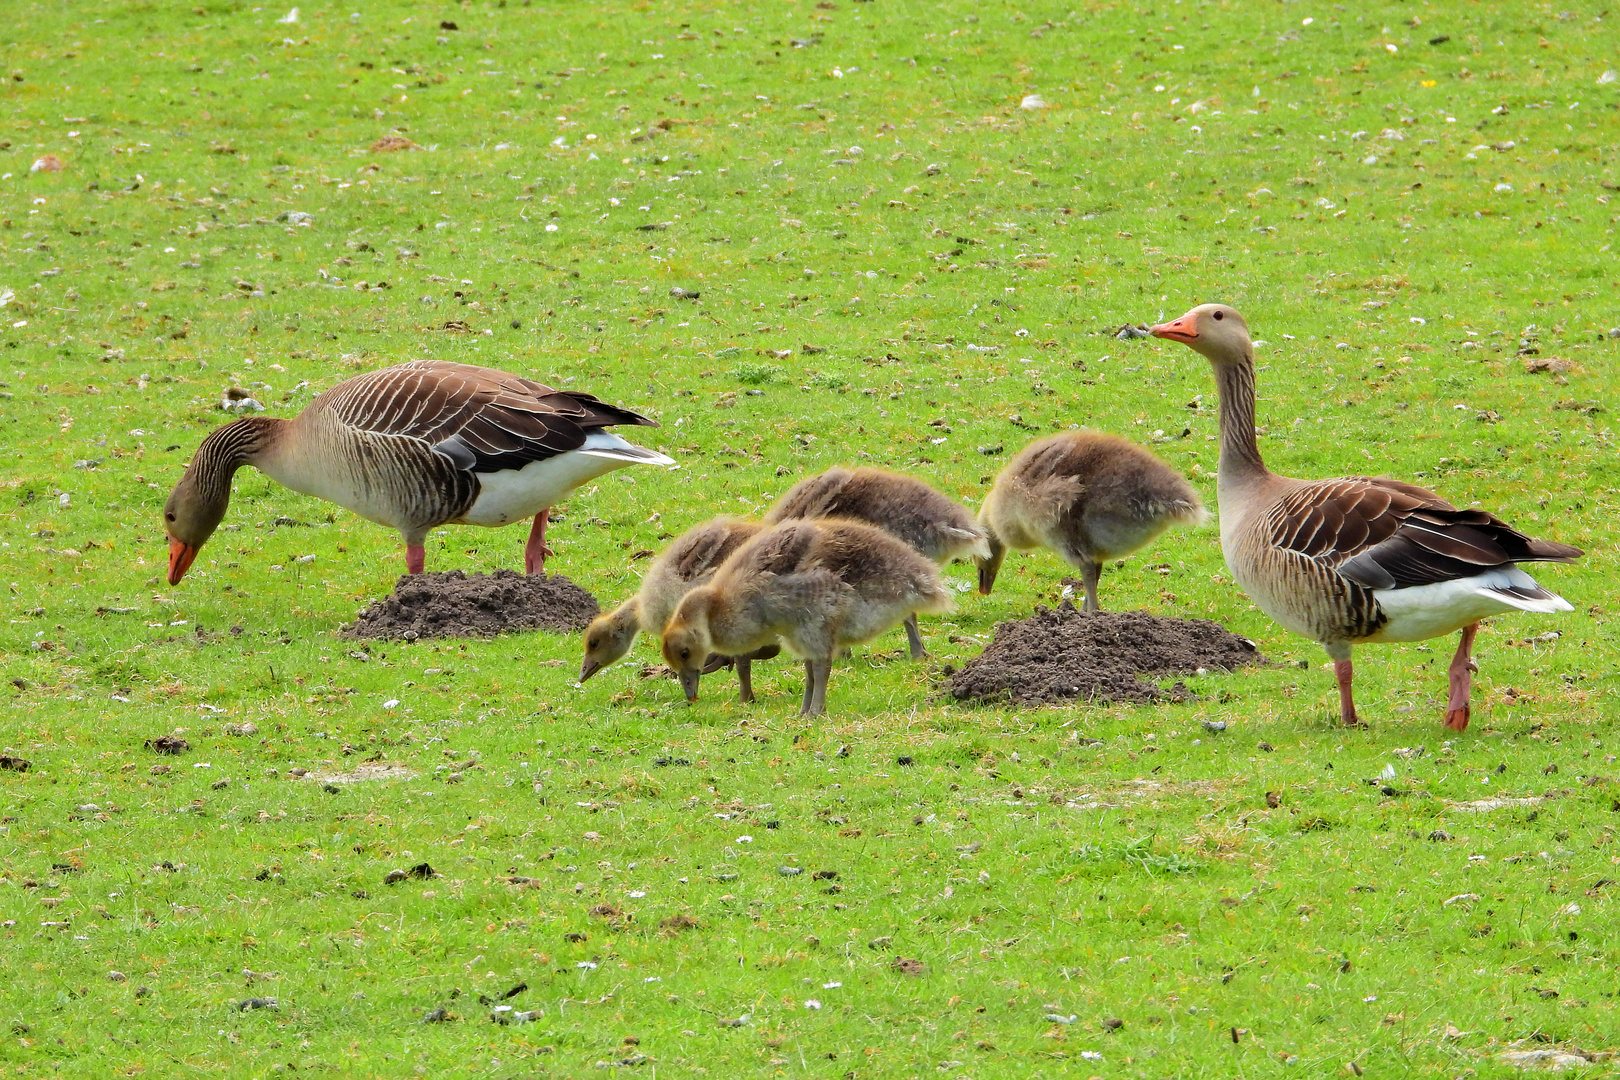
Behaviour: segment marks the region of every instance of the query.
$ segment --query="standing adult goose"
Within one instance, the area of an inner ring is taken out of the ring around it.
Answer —
[[[836,467],[797,483],[766,512],[764,522],[773,524],[789,520],[839,517],[861,521],[884,530],[940,566],[960,557],[984,558],[990,554],[985,530],[965,507],[916,478],[881,469]],[[917,660],[926,656],[914,612],[904,620],[911,659]]]
[[[843,648],[865,642],[900,623],[908,613],[949,611],[953,601],[934,564],[898,539],[865,523],[845,519],[793,520],[767,528],[743,545],[720,566],[711,582],[687,592],[664,628],[661,642],[664,659],[677,673],[688,700],[696,701],[699,677],[707,658],[714,653],[737,656],[780,641],[805,662],[806,682],[800,715],[818,715],[825,710],[825,696],[833,657]]]
[[[1187,480],[1146,449],[1118,437],[1084,429],[1038,439],[1019,452],[1000,473],[979,514],[989,536],[989,551],[978,560],[980,593],[990,594],[1007,549],[1050,548],[1082,572],[1085,611],[1098,612],[1097,586],[1102,564],[1142,548],[1172,524],[1200,525],[1208,518],[1196,493]]]
[[[584,653],[580,681],[585,682],[597,672],[626,655],[639,632],[661,634],[680,600],[692,589],[708,582],[726,558],[765,527],[760,523],[732,517],[721,517],[699,524],[681,535],[649,566],[637,593],[612,611],[596,617],[584,632]],[[751,660],[771,658],[781,650],[773,643],[761,649],[733,658],[738,675],[740,701],[752,702]],[[716,670],[726,659],[711,657],[704,671]]]
[[[178,584],[227,511],[232,477],[240,466],[251,465],[291,489],[337,503],[372,521],[397,529],[405,541],[407,571],[420,574],[425,566],[424,540],[429,529],[448,523],[500,526],[531,516],[534,520],[525,552],[526,573],[541,573],[550,550],[544,538],[550,507],[580,485],[615,469],[636,463],[672,465],[673,458],[631,444],[604,428],[619,424],[657,425],[642,415],[577,392],[559,390],[499,370],[458,363],[424,360],[389,367],[345,380],[319,396],[295,418],[244,417],[218,428],[204,440],[165,505],[164,518],[170,542],[169,583]]]
[[[1445,726],[1460,732],[1468,725],[1473,641],[1481,618],[1512,610],[1548,613],[1573,609],[1567,601],[1536,583],[1517,562],[1570,562],[1584,554],[1576,547],[1527,537],[1484,510],[1460,510],[1428,490],[1398,480],[1363,477],[1310,481],[1274,475],[1263,463],[1256,440],[1253,348],[1245,321],[1231,306],[1205,303],[1175,320],[1150,328],[1154,336],[1186,344],[1211,361],[1220,395],[1220,455],[1217,491],[1224,557],[1235,579],[1261,610],[1285,627],[1321,642],[1335,665],[1343,724],[1359,724],[1352,696],[1352,646],[1360,643],[1422,640],[1461,630],[1459,645],[1451,662]]]

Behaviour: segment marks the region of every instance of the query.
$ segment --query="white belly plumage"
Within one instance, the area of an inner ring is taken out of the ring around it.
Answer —
[[[674,465],[674,460],[660,453],[636,446],[611,433],[599,431],[591,434],[581,448],[514,469],[478,474],[480,493],[469,510],[458,519],[461,523],[493,527],[503,526],[535,515],[554,504],[580,485],[616,469],[633,464]]]

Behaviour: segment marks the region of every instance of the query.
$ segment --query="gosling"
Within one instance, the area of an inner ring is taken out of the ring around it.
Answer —
[[[770,525],[791,519],[846,518],[870,524],[905,542],[920,554],[941,566],[957,558],[989,558],[988,534],[967,509],[919,479],[879,469],[836,467],[796,484],[768,510],[763,520]],[[911,660],[919,660],[927,656],[914,613],[904,619]]]
[[[732,517],[720,517],[695,526],[679,537],[650,565],[638,592],[613,610],[594,619],[584,634],[585,652],[580,677],[582,683],[627,654],[639,632],[660,634],[682,597],[694,587],[707,583],[727,557],[765,527],[759,523]],[[739,681],[740,698],[744,703],[753,701],[750,660],[770,658],[780,650],[773,644],[746,656],[734,658]],[[713,657],[704,671],[714,671],[726,661]]]
[[[847,646],[863,643],[899,624],[909,613],[949,611],[953,600],[935,565],[906,544],[867,524],[845,519],[791,520],[768,528],[740,547],[716,572],[712,582],[692,589],[680,602],[661,636],[664,660],[676,671],[688,700],[695,701],[704,660],[712,653],[742,655],[778,640],[805,662],[806,680],[800,716],[823,714],[832,658]]]
[[[1060,433],[1033,442],[1018,453],[1000,473],[978,516],[989,533],[989,554],[977,561],[979,593],[990,594],[1007,549],[1051,548],[1082,573],[1085,611],[1100,611],[1096,590],[1102,564],[1142,548],[1172,524],[1200,525],[1208,518],[1192,485],[1152,453],[1119,437],[1085,430]]]

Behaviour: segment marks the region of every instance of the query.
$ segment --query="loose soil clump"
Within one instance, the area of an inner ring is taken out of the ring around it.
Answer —
[[[1238,668],[1267,662],[1252,641],[1233,634],[1211,620],[1160,617],[1141,611],[1084,614],[1067,601],[1054,609],[1038,608],[1032,618],[999,624],[989,647],[951,676],[950,691],[956,699],[986,701],[1010,699],[1021,704],[1041,704],[1077,699],[1090,702],[1150,702],[1163,699],[1184,700],[1187,694],[1181,684],[1167,691],[1142,678]]]
[[[538,629],[564,633],[580,632],[601,612],[596,598],[563,575],[526,575],[503,569],[488,575],[449,571],[400,576],[392,595],[367,607],[344,632],[344,637],[401,640],[446,637],[488,637],[505,632],[518,632]]]

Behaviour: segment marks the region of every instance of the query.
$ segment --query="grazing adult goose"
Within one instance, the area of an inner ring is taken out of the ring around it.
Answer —
[[[1584,552],[1569,545],[1529,538],[1483,510],[1460,510],[1428,490],[1394,479],[1357,477],[1312,481],[1274,475],[1263,463],[1256,441],[1253,348],[1244,318],[1228,305],[1204,304],[1175,320],[1150,328],[1154,336],[1187,344],[1211,362],[1220,394],[1220,459],[1217,489],[1223,553],[1235,580],[1264,612],[1285,627],[1321,642],[1335,665],[1343,724],[1359,724],[1352,696],[1352,646],[1360,643],[1422,640],[1461,630],[1460,642],[1451,663],[1445,726],[1460,732],[1468,725],[1472,644],[1481,618],[1512,610],[1548,613],[1573,609],[1563,598],[1537,584],[1517,562],[1571,562]]]
[[[787,520],[838,517],[861,521],[886,531],[940,566],[960,557],[988,558],[987,534],[966,508],[916,478],[881,469],[836,467],[797,483],[768,510],[763,520],[772,524]],[[908,614],[904,622],[911,659],[916,660],[926,656],[915,614]]]
[[[226,512],[233,474],[248,464],[290,488],[337,503],[370,520],[397,529],[406,543],[407,572],[423,572],[428,530],[447,523],[500,526],[532,516],[534,521],[525,551],[526,573],[541,573],[550,550],[544,539],[549,507],[585,482],[632,463],[674,465],[673,458],[629,443],[604,428],[619,424],[657,426],[653,420],[586,394],[559,390],[496,369],[427,359],[393,366],[343,381],[318,397],[293,420],[248,416],[217,428],[204,440],[165,505],[164,518],[170,541],[169,583],[177,585]]]
[[[638,592],[612,611],[595,618],[584,633],[585,652],[580,678],[581,683],[627,654],[639,631],[660,635],[682,597],[690,590],[709,581],[720,564],[741,545],[764,528],[763,524],[732,517],[720,517],[696,526],[680,536],[649,566]],[[740,701],[752,702],[751,661],[777,655],[780,646],[773,644],[734,659],[739,681]],[[711,659],[705,672],[719,666]]]
[[[805,662],[806,681],[800,716],[823,713],[832,659],[843,648],[865,642],[900,623],[908,613],[948,611],[953,602],[935,564],[901,541],[870,525],[846,519],[792,520],[769,527],[740,547],[716,572],[713,580],[686,593],[663,631],[662,653],[679,677],[688,700],[696,701],[699,676],[709,654],[741,655],[779,640]]]
[[[1172,524],[1200,525],[1208,519],[1196,493],[1184,478],[1144,448],[1110,434],[1084,430],[1061,433],[1034,441],[1017,454],[999,474],[978,515],[989,534],[989,552],[978,560],[980,593],[990,594],[1007,549],[1051,548],[1082,573],[1085,611],[1098,611],[1097,586],[1102,564],[1140,549]]]

